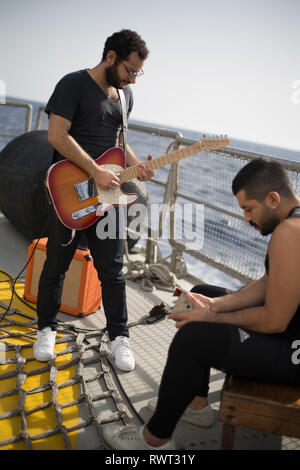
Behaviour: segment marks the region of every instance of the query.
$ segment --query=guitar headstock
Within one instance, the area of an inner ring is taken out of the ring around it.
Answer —
[[[227,136],[219,136],[221,137],[216,136],[210,137],[205,137],[205,136],[201,139],[200,143],[202,147],[202,150],[213,150],[218,149],[224,146],[228,146],[230,143],[230,139],[227,138]]]

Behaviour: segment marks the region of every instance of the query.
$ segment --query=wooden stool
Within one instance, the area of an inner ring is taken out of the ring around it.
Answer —
[[[295,387],[289,386],[248,381],[232,377],[227,374],[224,384],[221,396],[221,400],[218,420],[223,422],[222,449],[227,450],[234,448],[234,437],[235,427],[239,426],[243,427],[280,435],[300,438],[300,387]]]

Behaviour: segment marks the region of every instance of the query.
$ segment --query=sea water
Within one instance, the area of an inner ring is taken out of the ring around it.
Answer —
[[[128,140],[135,152],[142,161],[146,160],[148,154],[153,154],[154,158],[164,154],[169,143],[170,139],[155,136],[150,134],[141,134],[129,130],[128,135]],[[184,258],[189,272],[208,283],[216,284],[233,289],[240,287],[241,283],[227,275],[185,254]],[[230,147],[271,156],[293,161],[300,162],[300,152],[287,149],[269,146],[235,139],[231,139]],[[23,108],[19,108],[0,106],[0,133],[15,134],[22,134],[25,130],[25,112]],[[202,138],[205,131],[199,131],[170,127],[151,123],[134,121],[136,123],[156,127],[162,127],[171,130],[179,131],[184,137],[198,141]],[[162,202],[164,188],[160,186],[149,183],[147,183],[147,187],[151,203],[155,203]],[[31,130],[35,129],[39,107],[46,103],[30,102],[33,108]],[[166,182],[169,167],[163,167],[156,171],[156,179]],[[11,139],[11,138],[0,136],[0,152]],[[40,124],[42,129],[46,129],[48,120],[45,114]],[[162,246],[161,249],[163,256],[167,256],[170,251]],[[11,98],[7,98],[7,101],[27,102],[23,100]],[[186,188],[189,182],[183,180],[179,183]],[[145,240],[141,240],[140,243],[145,246]],[[216,181],[222,176],[215,175]],[[190,196],[197,196],[197,194],[190,194]],[[239,233],[234,235],[239,237]]]

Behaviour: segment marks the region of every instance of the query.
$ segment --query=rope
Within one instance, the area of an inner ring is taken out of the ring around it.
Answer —
[[[33,370],[27,369],[26,364],[36,360],[26,353],[26,349],[31,348],[37,332],[37,318],[16,309],[7,309],[2,302],[1,307],[7,310],[0,317],[5,315],[5,322],[1,323],[0,330],[0,365],[15,364],[17,368],[0,374],[0,391],[4,389],[1,385],[1,380],[14,379],[16,385],[9,390],[0,393],[0,399],[15,396],[19,397],[16,408],[0,414],[0,421],[13,418],[20,418],[19,432],[9,439],[2,440],[0,435],[0,448],[23,441],[27,450],[33,450],[35,441],[48,438],[54,435],[61,434],[66,450],[72,450],[72,444],[69,434],[83,429],[89,426],[94,426],[98,437],[98,449],[108,449],[102,434],[102,425],[121,421],[126,425],[129,421],[128,413],[123,401],[118,393],[111,373],[114,369],[109,357],[104,337],[105,331],[93,330],[76,327],[70,323],[60,322],[58,326],[56,344],[66,343],[67,347],[63,350],[56,353],[54,358],[43,366]],[[56,424],[52,428],[34,435],[28,431],[27,416],[49,408],[55,409]],[[67,427],[63,420],[63,410],[74,405],[84,406],[88,411],[88,416],[75,425]],[[153,308],[148,315],[127,326],[129,327],[150,323],[163,319],[168,312],[163,304]],[[79,391],[79,396],[68,403],[60,403],[57,399],[59,390],[73,385],[78,385]],[[51,390],[51,398],[36,407],[30,409],[25,405],[27,396]],[[148,267],[147,274],[153,276],[159,275],[166,283],[175,279],[165,267],[154,265]],[[99,400],[113,400],[115,411],[111,411],[111,415],[102,419],[98,418]],[[49,381],[33,388],[29,389],[27,378],[49,372]],[[95,394],[89,393],[88,384],[101,380],[105,385],[105,391]],[[59,372],[72,366],[76,366],[76,372],[74,376],[61,383]],[[90,375],[84,374],[84,369],[94,364],[100,364],[101,370]],[[60,365],[56,364],[57,357],[71,353],[73,357],[68,362]],[[6,342],[12,338],[20,338],[25,339],[29,342],[23,345]],[[132,409],[143,424],[143,420],[136,411],[119,382],[120,386]],[[14,333],[8,328],[24,326],[24,333]],[[19,317],[24,318],[24,323],[20,322]],[[10,351],[8,357],[2,353]],[[13,315],[18,316],[18,320],[14,320]]]
[[[141,261],[129,261],[126,265],[128,271],[125,275],[125,278],[141,284],[141,289],[148,292],[152,292],[155,288],[157,286],[162,289],[169,290],[173,290],[176,286],[177,282],[177,278],[175,274],[171,272],[168,267],[160,263],[147,264]]]
[[[54,359],[50,361],[41,367],[32,369],[27,367],[29,362],[35,361],[34,356],[28,353],[28,348],[32,349],[37,333],[37,317],[10,307],[0,301],[0,309],[5,310],[0,316],[0,366],[4,366],[0,372],[0,400],[15,396],[17,400],[15,408],[0,414],[0,421],[18,417],[20,424],[19,428],[15,435],[7,439],[0,438],[0,448],[22,442],[27,450],[34,450],[34,442],[55,435],[60,435],[67,450],[72,449],[72,440],[68,434],[81,430],[89,426],[93,426],[96,432],[98,444],[96,448],[103,449],[108,448],[102,435],[102,425],[119,421],[126,425],[129,421],[128,410],[117,390],[111,372],[113,368],[110,362],[105,339],[105,329],[100,331],[74,327],[71,323],[59,322],[57,332],[56,344],[66,344],[66,348],[56,353]],[[153,284],[158,283],[164,286],[174,287],[176,283],[176,277],[166,266],[159,264],[145,264],[137,262],[128,264],[128,273],[135,279],[140,278],[144,284],[144,288],[153,290]],[[53,427],[37,434],[30,433],[28,421],[28,415],[52,408],[55,414],[55,421]],[[67,426],[64,422],[64,409],[75,405],[79,405],[87,409],[87,418],[81,418],[79,424]],[[144,318],[128,326],[151,323],[163,318],[167,312],[162,304],[155,308]],[[64,404],[58,401],[59,390],[74,385],[78,385],[78,397]],[[29,408],[26,398],[48,390],[52,393],[50,397],[37,406]],[[114,405],[110,415],[104,418],[98,417],[99,400],[112,400]],[[49,380],[41,385],[32,387],[28,387],[30,377],[40,375],[45,372],[49,372]],[[60,371],[74,366],[76,371],[74,376],[61,383]],[[95,389],[92,383],[102,381],[105,391],[96,393],[89,391]],[[86,374],[84,370],[94,364],[99,364],[102,370]],[[8,391],[1,385],[1,381],[10,380],[15,384]],[[64,363],[55,360],[59,357],[67,354],[72,354],[71,359]],[[26,344],[11,344],[11,339],[24,339]],[[7,369],[7,365],[15,365],[15,369]],[[10,330],[16,327],[17,333]]]
[[[47,362],[44,367],[32,370],[26,370],[26,364],[35,358],[28,356],[25,350],[32,347],[37,331],[37,319],[16,309],[8,309],[1,317],[6,317],[0,328],[0,344],[6,351],[10,351],[9,358],[3,353],[0,358],[0,365],[15,364],[17,368],[0,374],[0,390],[2,389],[1,380],[15,378],[15,387],[0,394],[0,399],[5,397],[18,396],[17,408],[0,414],[0,421],[14,417],[20,417],[20,426],[18,434],[6,440],[0,440],[0,448],[23,441],[27,450],[33,449],[33,442],[57,434],[61,434],[66,449],[72,449],[72,444],[69,435],[72,431],[79,430],[91,425],[95,426],[99,442],[98,448],[107,449],[102,434],[102,425],[122,420],[125,425],[130,420],[120,396],[114,387],[114,382],[110,373],[106,343],[103,339],[104,332],[79,329],[67,324],[59,324],[56,332],[64,335],[55,342],[69,344],[64,350],[57,353],[52,361]],[[27,420],[28,415],[48,408],[54,409],[57,424],[52,428],[35,435],[29,434]],[[79,404],[83,404],[88,410],[88,417],[75,426],[65,427],[63,420],[63,409]],[[79,397],[67,403],[59,403],[57,399],[59,389],[77,384],[79,388]],[[26,396],[51,390],[51,399],[31,409],[25,408]],[[110,417],[102,419],[98,418],[96,409],[98,408],[97,402],[108,398],[113,400],[115,410]],[[37,375],[49,371],[49,381],[43,385],[30,389],[25,385],[28,377]],[[76,375],[62,383],[58,383],[59,371],[76,365]],[[104,380],[106,391],[91,395],[87,385],[98,380]],[[24,318],[24,333],[14,333],[8,330],[13,326],[20,326],[21,322],[11,318],[14,314]],[[84,369],[92,364],[101,364],[101,371],[85,377]],[[67,363],[56,365],[56,357],[72,352],[72,359]],[[17,338],[28,339],[28,344],[21,345],[7,343],[8,338]],[[93,349],[93,358],[89,351]]]

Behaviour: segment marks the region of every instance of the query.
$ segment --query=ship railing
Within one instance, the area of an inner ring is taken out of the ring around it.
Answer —
[[[264,270],[264,263],[269,237],[261,237],[252,227],[245,223],[240,209],[231,191],[232,180],[239,169],[252,159],[262,157],[280,161],[287,170],[292,184],[296,192],[300,195],[300,163],[271,156],[229,147],[223,147],[217,150],[205,151],[172,164],[164,180],[154,178],[146,184],[149,188],[153,185],[160,185],[163,190],[161,196],[162,206],[156,226],[147,227],[146,263],[158,262],[158,245],[167,242],[171,248],[171,252],[166,256],[170,265],[171,270],[180,276],[182,270],[185,275],[182,260],[192,258],[204,263],[201,272],[205,272],[205,264],[243,283],[262,277]],[[183,137],[180,132],[138,124],[129,123],[129,143],[131,137],[136,147],[136,134],[139,133],[173,139],[167,151],[194,144],[196,140]],[[192,243],[186,243],[182,234],[182,223],[187,224],[192,234]],[[152,198],[153,190],[148,188],[150,204],[157,206]],[[188,263],[195,264],[194,277],[200,278],[196,263]],[[185,217],[185,206],[189,207]],[[167,236],[163,234],[167,226]],[[176,237],[176,233],[180,234],[181,238]]]
[[[286,169],[295,191],[300,195],[300,163],[293,161],[234,148],[230,146],[211,151],[204,151],[158,170],[154,178],[146,183],[148,192],[150,217],[148,217],[146,227],[143,234],[137,233],[145,242],[145,263],[166,262],[178,277],[186,273],[186,264],[189,264],[189,272],[196,278],[202,277],[198,271],[205,272],[205,267],[209,266],[243,283],[260,277],[264,271],[264,259],[267,249],[269,237],[263,237],[244,222],[241,211],[231,191],[232,180],[239,169],[252,159],[260,157],[266,157],[281,162]],[[146,160],[145,147],[148,135],[152,135],[149,144],[149,152],[155,158],[176,149],[194,144],[196,140],[184,137],[179,131],[132,122],[129,122],[128,141],[142,161]],[[35,130],[46,129],[48,124],[43,105],[38,109]],[[30,131],[32,106],[24,103],[17,104],[27,108],[26,131]],[[128,231],[132,233],[132,228],[128,227]],[[16,105],[9,101],[9,105]]]
[[[0,110],[5,108],[5,113],[9,112],[6,107],[13,108],[17,108],[22,111],[23,109],[25,112],[25,125],[24,129],[16,131],[16,126],[14,127],[14,131],[12,132],[1,132],[0,130],[0,135],[1,137],[12,138],[16,137],[22,133],[24,132],[28,132],[31,130],[32,124],[32,119],[33,107],[30,103],[7,100],[3,103],[0,102]]]

